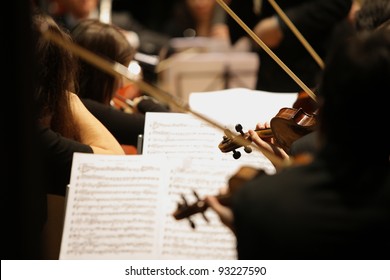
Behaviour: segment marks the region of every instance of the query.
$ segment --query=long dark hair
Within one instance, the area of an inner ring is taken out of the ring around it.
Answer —
[[[77,63],[73,54],[67,49],[57,45],[53,42],[44,38],[41,33],[41,28],[46,28],[51,32],[59,36],[65,41],[71,40],[70,36],[65,30],[61,29],[51,17],[38,9],[33,10],[33,34],[36,39],[35,49],[35,55],[38,66],[35,76],[37,88],[34,94],[35,105],[38,110],[38,119],[41,124],[47,126],[66,137],[77,140],[79,139],[78,127],[74,125],[69,96],[69,91],[73,92],[77,90],[77,85],[74,80],[77,75]]]
[[[389,161],[390,139],[387,132],[390,119],[388,111],[388,103],[383,100],[390,91],[390,32],[388,27],[384,26],[373,31],[361,32],[341,43],[329,58],[325,68],[322,83],[319,89],[319,94],[323,101],[323,105],[320,110],[320,130],[328,143],[335,147],[347,157],[358,154],[362,158],[373,158],[382,157],[385,161]],[[362,150],[361,140],[366,139],[372,143],[372,148]]]
[[[79,45],[93,52],[98,55],[111,61],[119,63],[127,66],[133,58],[135,53],[134,49],[130,44],[125,36],[117,26],[101,22],[95,19],[88,19],[80,21],[72,30],[71,34],[75,42]],[[78,93],[80,97],[92,99],[104,104],[109,104],[118,86],[118,79],[106,73],[87,62],[80,59],[80,73],[78,79],[79,89]]]

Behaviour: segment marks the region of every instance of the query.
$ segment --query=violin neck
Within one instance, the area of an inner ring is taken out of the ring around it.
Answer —
[[[269,138],[273,137],[272,129],[270,128],[267,128],[263,129],[255,130],[255,131],[260,138]]]

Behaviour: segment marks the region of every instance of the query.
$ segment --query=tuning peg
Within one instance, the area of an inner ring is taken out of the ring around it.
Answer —
[[[233,150],[233,158],[235,159],[239,159],[241,157],[241,153],[239,151]]]
[[[189,222],[192,229],[195,229],[196,227],[194,222],[188,217],[189,218],[187,218]]]
[[[184,206],[188,206],[188,203],[184,195],[182,193],[181,196],[183,202],[182,205]]]
[[[252,152],[252,148],[248,146],[246,146],[245,145],[244,150],[246,153],[251,153]]]
[[[194,190],[192,190],[193,195],[194,195],[199,202],[200,198],[196,191]]]
[[[204,219],[208,224],[209,222],[209,220],[203,211],[202,213],[201,213]]]
[[[197,203],[200,208],[204,207],[205,203],[205,201],[201,200],[199,196],[195,190],[192,191],[197,200]],[[202,215],[204,219],[207,223],[209,223],[209,219],[207,217],[204,212],[201,212]]]
[[[243,128],[241,124],[237,124],[235,127],[236,131],[240,133],[242,135],[244,135]]]

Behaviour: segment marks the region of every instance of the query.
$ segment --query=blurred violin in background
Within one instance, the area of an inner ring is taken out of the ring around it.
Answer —
[[[134,113],[134,102],[130,99],[123,96],[118,93],[114,95],[111,101],[111,106],[117,109],[127,113]]]
[[[134,108],[132,100],[137,97],[141,96],[141,91],[137,83],[123,77],[122,78],[122,84],[116,92],[113,97],[111,101],[111,105],[115,108],[128,113],[134,113]],[[134,80],[137,81],[142,79],[142,69],[137,61],[131,61],[128,68]]]
[[[228,185],[227,192],[223,194],[214,195],[222,205],[231,208],[232,204],[232,196],[247,182],[254,179],[259,176],[266,176],[266,172],[263,170],[248,166],[242,166],[228,181]],[[189,222],[191,227],[195,230],[196,226],[194,222],[191,218],[191,216],[200,213],[206,222],[209,222],[209,220],[205,214],[206,210],[210,207],[205,199],[201,199],[197,193],[193,191],[196,201],[190,205],[184,196],[185,195],[181,195],[182,201],[177,204],[177,209],[171,214],[176,220],[180,220],[187,219]],[[310,155],[298,155],[300,156],[294,157],[293,166],[303,165],[311,162],[312,158]]]
[[[266,173],[262,170],[259,170],[252,167],[244,166],[229,179],[228,186],[228,190],[226,194],[215,195],[216,197],[222,205],[230,207],[231,203],[231,197],[234,192],[246,182],[260,175]],[[186,199],[182,194],[182,202],[178,203],[177,208],[172,215],[177,220],[188,219],[190,225],[194,230],[196,226],[195,223],[191,220],[190,216],[198,213],[202,214],[203,217],[206,222],[210,222],[204,212],[208,209],[209,206],[203,198],[202,200],[194,190],[193,193],[196,198],[196,202],[189,204]]]

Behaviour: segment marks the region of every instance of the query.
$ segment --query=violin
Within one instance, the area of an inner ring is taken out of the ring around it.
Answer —
[[[129,99],[123,97],[117,94],[111,99],[110,105],[111,103],[111,106],[117,109],[127,113],[133,113],[134,111],[133,101]]]
[[[238,124],[235,127],[236,131],[240,133],[240,136],[235,136],[230,130],[226,129],[224,131],[225,134],[222,141],[218,146],[221,152],[225,153],[233,151],[233,158],[237,159],[241,157],[241,153],[235,150],[243,146],[241,143],[245,143],[245,141],[251,141],[250,136],[248,132],[244,133],[242,129],[242,125]],[[274,137],[272,131],[269,127],[265,129],[255,130],[259,137],[263,139]],[[244,151],[247,153],[252,153],[252,148],[248,145],[244,146]]]
[[[298,139],[317,129],[317,110],[312,114],[308,114],[301,108],[297,109],[293,108],[282,108],[275,117],[272,118],[270,123],[273,134],[276,141],[278,145],[288,153],[289,153],[290,149],[292,143]]]
[[[313,114],[317,111],[319,107],[317,102],[306,92],[302,90],[298,92],[296,101],[294,102],[293,107],[294,108],[302,108],[306,113]],[[316,93],[314,89],[313,91],[315,93]]]
[[[317,122],[316,111],[312,114],[308,114],[301,108],[297,109],[293,108],[281,108],[277,115],[271,119],[270,124],[271,128],[267,129],[255,130],[255,131],[259,137],[265,140],[272,138],[275,139],[275,144],[283,149],[287,153],[289,153],[291,145],[296,140],[309,133],[314,131],[317,127]],[[236,136],[229,130],[225,129],[223,139],[218,146],[222,153],[233,152],[233,156],[236,160],[241,157],[241,153],[235,149],[237,149],[243,146],[242,143],[246,143],[251,140],[248,132],[244,133],[242,130],[242,126],[238,124],[235,128],[240,134]],[[244,146],[244,150],[247,154],[253,150],[248,146]]]
[[[265,171],[261,169],[257,169],[253,167],[247,166],[243,166],[228,180],[228,191],[224,194],[220,194],[215,196],[221,205],[231,208],[232,204],[232,198],[235,193],[247,182],[256,178],[260,176],[267,175]],[[189,204],[183,195],[181,197],[183,202],[179,202],[177,208],[173,213],[172,216],[177,220],[187,219],[191,226],[194,230],[196,226],[190,217],[198,213],[202,214],[203,218],[209,224],[209,220],[205,214],[206,211],[209,207],[205,199],[201,199],[194,190],[193,193],[197,200],[194,204]],[[309,164],[313,159],[311,155],[306,154],[302,154],[294,157],[294,161],[293,166],[304,165]]]
[[[129,82],[125,82],[125,85],[121,86],[116,92],[113,97],[111,101],[111,105],[115,108],[125,112],[128,113],[133,113],[134,111],[134,104],[133,99],[140,96],[141,92],[139,88],[135,83]]]
[[[244,166],[239,169],[239,171],[230,178],[228,184],[228,193],[224,194],[217,195],[216,197],[221,204],[225,206],[230,207],[232,194],[238,190],[245,182],[255,178],[260,175],[266,173],[262,170],[259,170],[248,166]],[[195,215],[193,214],[201,213],[206,222],[210,222],[209,221],[204,212],[210,207],[205,200],[200,198],[194,190],[193,193],[197,200],[194,204],[189,204],[183,195],[181,196],[182,202],[178,204],[177,208],[172,215],[177,220],[188,219],[192,228],[195,229],[195,223],[191,220],[190,216]]]

